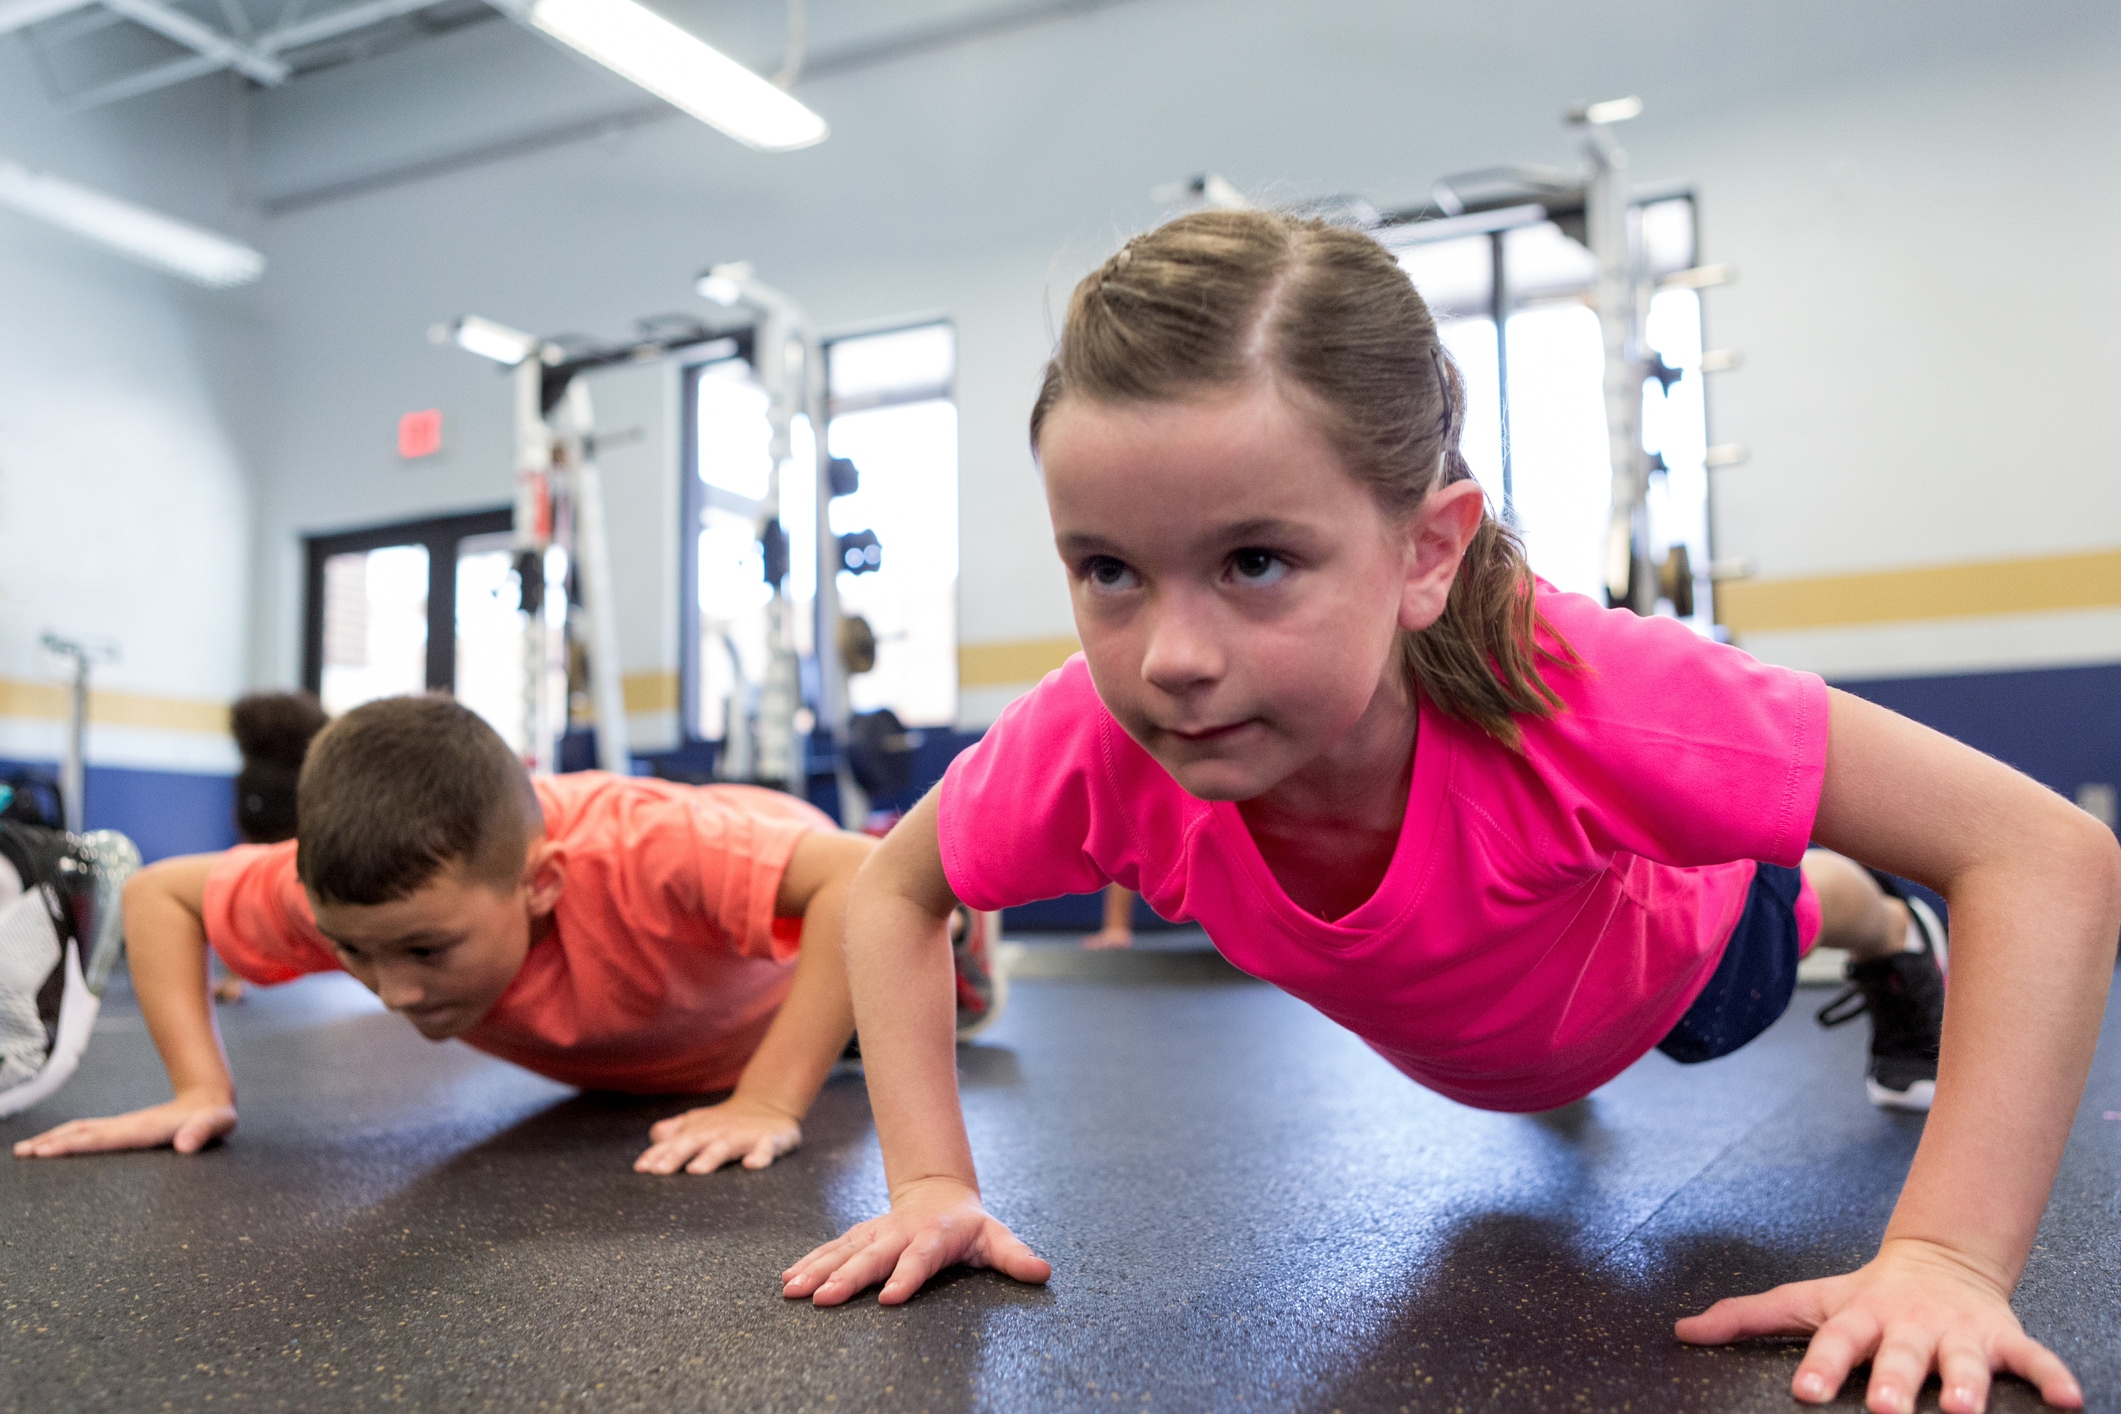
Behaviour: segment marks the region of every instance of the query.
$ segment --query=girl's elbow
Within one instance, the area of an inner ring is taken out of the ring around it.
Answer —
[[[2053,856],[2073,890],[2080,890],[2089,905],[2094,908],[2103,925],[2098,934],[2102,951],[2110,957],[2121,942],[2121,843],[2112,829],[2082,810],[2066,805],[2068,818],[2065,836]]]

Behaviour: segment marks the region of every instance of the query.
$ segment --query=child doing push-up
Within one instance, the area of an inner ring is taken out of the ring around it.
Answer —
[[[984,1209],[955,1092],[944,919],[957,900],[983,910],[1119,882],[1170,918],[1198,920],[1230,960],[1346,1025],[1410,1078],[1471,1106],[1533,1112],[1580,1099],[1656,1046],[1688,1063],[1728,1053],[1766,1028],[1789,1002],[1797,956],[1816,940],[1844,947],[1873,1023],[1871,1098],[1931,1114],[1878,1256],[1860,1270],[1723,1302],[1677,1325],[1690,1343],[1808,1333],[1793,1393],[1820,1403],[1866,1360],[1872,1410],[1905,1411],[1933,1369],[1952,1412],[1982,1408],[1994,1370],[2017,1371],[2057,1405],[2082,1401],[2063,1363],[2021,1331],[2008,1303],[2040,1218],[2092,1055],[2121,928],[2121,850],[2102,826],[2029,780],[1913,722],[1660,620],[1609,610],[1535,580],[1458,453],[1464,391],[1425,306],[1387,250],[1351,230],[1254,211],[1192,214],[1132,241],[1077,288],[1030,423],[1084,652],[1015,704],[885,842],[856,883],[848,943],[854,1002],[892,1205],[783,1273],[786,1294],[834,1305],[877,1282],[893,1304],[954,1262],[1041,1282],[1050,1268]],[[1954,934],[1948,995],[1934,945],[1851,859],[1926,883],[1949,900]]]
[[[873,842],[835,829],[823,813],[786,795],[748,786],[690,786],[590,772],[532,781],[501,737],[472,711],[441,697],[402,697],[356,707],[319,735],[300,774],[298,839],[163,861],[134,875],[123,896],[132,983],[175,1092],[171,1101],[121,1116],[72,1121],[14,1146],[27,1159],[168,1145],[188,1154],[236,1127],[235,1089],[206,994],[209,944],[237,975],[262,986],[329,969],[349,972],[430,1040],[454,1038],[567,1085],[656,1095],[735,1090],[725,1101],[661,1120],[634,1167],[647,1173],[706,1172],[734,1160],[758,1169],[798,1145],[802,1119],[852,1031],[840,945],[848,889]]]

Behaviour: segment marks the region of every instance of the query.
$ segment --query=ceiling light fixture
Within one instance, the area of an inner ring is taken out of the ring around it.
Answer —
[[[0,157],[0,205],[72,232],[137,261],[210,288],[227,288],[247,284],[261,277],[267,263],[262,253],[224,236]]]
[[[830,131],[821,117],[774,84],[633,0],[536,0],[526,10],[529,23],[739,141],[761,151],[781,151],[807,147],[823,140]]]
[[[438,345],[452,343],[466,351],[508,366],[515,366],[539,351],[541,342],[535,337],[475,315],[467,315],[449,323],[433,325],[429,331],[430,341]]]

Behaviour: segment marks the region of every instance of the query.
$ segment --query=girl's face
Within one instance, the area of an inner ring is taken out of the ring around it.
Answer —
[[[1077,627],[1099,695],[1112,715],[1191,795],[1208,800],[1252,800],[1311,768],[1362,767],[1365,747],[1401,753],[1390,769],[1402,770],[1413,710],[1395,651],[1400,629],[1425,627],[1440,614],[1457,558],[1479,517],[1479,489],[1469,482],[1435,493],[1406,524],[1388,518],[1310,421],[1270,389],[1258,386],[1207,401],[1115,404],[1063,398],[1042,427],[1040,457],[1058,549],[1069,574]]]

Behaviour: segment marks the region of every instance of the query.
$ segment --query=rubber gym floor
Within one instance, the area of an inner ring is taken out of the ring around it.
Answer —
[[[1671,1321],[1720,1297],[1851,1267],[1873,1250],[1922,1125],[1870,1107],[1861,1091],[1862,1024],[1824,1033],[1809,1016],[1826,994],[1806,989],[1780,1024],[1738,1055],[1688,1071],[1654,1054],[1579,1106],[1534,1118],[1472,1112],[1416,1088],[1318,1014],[1183,944],[1105,956],[1032,944],[1001,1022],[960,1054],[966,1107],[990,1204],[1054,1264],[1046,1289],[957,1271],[906,1307],[819,1310],[778,1297],[776,1272],[812,1245],[883,1205],[882,1174],[859,1078],[835,1078],[807,1122],[805,1148],[765,1172],[651,1179],[629,1170],[649,1124],[681,1103],[574,1093],[455,1045],[430,1046],[344,977],[310,979],[220,1010],[241,1093],[242,1129],[195,1158],[166,1152],[11,1164],[0,1270],[7,1334],[0,1384],[5,1409],[869,1410],[1789,1410],[1795,1343],[1689,1350],[1670,1337]],[[2094,1408],[2120,1409],[2121,1060],[2108,1033],[2017,1305],[2027,1327],[2072,1362]],[[77,1078],[36,1112],[0,1124],[8,1142],[65,1118],[151,1104],[167,1093],[136,1007],[116,986]],[[1992,1409],[2038,1408],[2030,1388],[2004,1381]]]

